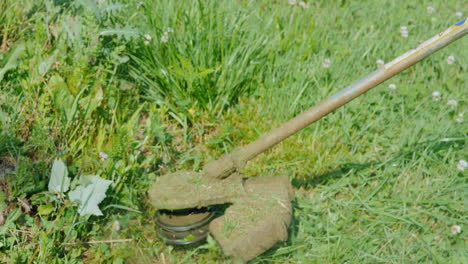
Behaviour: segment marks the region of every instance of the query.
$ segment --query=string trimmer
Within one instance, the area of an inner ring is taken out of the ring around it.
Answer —
[[[463,36],[468,32],[468,23],[465,19],[393,60],[332,96],[302,113],[253,142],[244,147],[236,148],[233,152],[205,165],[202,172],[184,171],[160,176],[149,190],[150,201],[158,211],[157,220],[160,235],[170,244],[183,245],[194,243],[204,239],[210,232],[226,254],[242,261],[247,261],[257,256],[273,246],[279,241],[287,240],[289,225],[291,221],[293,192],[288,177],[263,177],[247,178],[239,173],[248,161],[310,124],[314,122],[367,91]],[[227,207],[222,215],[217,215],[216,208]]]

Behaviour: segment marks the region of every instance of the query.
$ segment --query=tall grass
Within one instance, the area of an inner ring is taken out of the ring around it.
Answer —
[[[271,79],[271,69],[278,70],[277,58],[283,56],[292,61],[299,61],[313,52],[313,41],[312,37],[313,19],[305,14],[297,14],[298,11],[287,12],[283,3],[259,1],[147,1],[142,7],[144,11],[139,27],[140,32],[151,36],[151,40],[136,47],[131,51],[133,62],[130,68],[130,75],[143,84],[142,88],[148,101],[165,106],[174,112],[190,116],[187,111],[206,111],[215,116],[219,116],[223,111],[237,103],[240,97],[254,95],[257,90],[265,85],[265,79]],[[300,48],[301,52],[290,51]],[[304,48],[308,49],[304,54]]]

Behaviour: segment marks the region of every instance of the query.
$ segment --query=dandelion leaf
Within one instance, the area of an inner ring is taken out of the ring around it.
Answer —
[[[105,194],[108,188],[112,181],[103,179],[97,176],[93,176],[88,184],[79,186],[68,194],[71,201],[79,203],[78,212],[81,216],[86,215],[95,215],[99,216],[103,215],[101,211],[97,205],[102,202],[106,196]]]
[[[68,177],[68,173],[67,168],[63,161],[55,159],[52,167],[51,176],[48,185],[48,187],[49,191],[54,192],[58,192],[63,193],[67,191],[68,191],[70,184],[70,178]]]

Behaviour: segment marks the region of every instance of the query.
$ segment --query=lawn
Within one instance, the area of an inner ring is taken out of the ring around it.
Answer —
[[[238,146],[246,144],[376,69],[378,60],[389,61],[459,21],[468,13],[468,4],[461,0],[435,1],[369,0],[358,1],[216,0],[149,0],[143,1],[111,0],[0,0],[0,263],[233,263],[212,240],[201,247],[177,248],[163,244],[157,236],[153,209],[147,198],[148,187],[160,175],[181,170],[200,170],[203,165]],[[466,171],[468,128],[463,116],[467,108],[468,66],[467,39],[463,38],[363,95],[251,161],[242,172],[247,176],[268,175],[287,175],[295,189],[294,211],[288,239],[250,262],[259,263],[468,263],[467,238],[467,176]],[[95,175],[111,182],[99,207],[102,216],[83,214],[83,207],[69,195]],[[54,160],[62,160],[68,171],[70,191],[49,191]]]

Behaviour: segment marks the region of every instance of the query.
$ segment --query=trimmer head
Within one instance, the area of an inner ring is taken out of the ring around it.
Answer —
[[[157,222],[160,227],[159,233],[168,243],[178,245],[186,245],[195,243],[204,239],[208,235],[207,228],[226,254],[238,260],[246,261],[259,255],[276,244],[287,239],[287,230],[291,221],[292,213],[291,201],[293,197],[292,187],[287,177],[267,177],[245,178],[238,174],[223,180],[219,180],[203,177],[201,173],[183,172],[162,176],[151,188],[149,192],[151,201],[158,210],[159,208]],[[222,216],[215,217],[212,207],[205,207],[210,204],[229,205]]]
[[[171,211],[169,210],[158,210],[156,214],[156,223],[159,227],[158,232],[159,237],[167,244],[179,246],[183,246],[196,244],[205,240],[209,233],[209,225],[216,215],[216,210],[215,206],[208,207],[197,209],[187,209]]]

